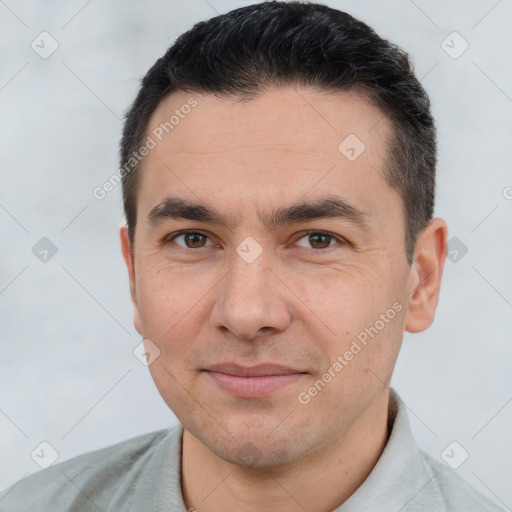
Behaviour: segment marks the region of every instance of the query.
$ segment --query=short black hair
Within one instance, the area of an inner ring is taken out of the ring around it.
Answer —
[[[415,75],[408,54],[396,45],[382,38],[368,25],[344,12],[316,3],[268,1],[237,9],[198,23],[178,38],[161,58],[157,60],[144,77],[135,100],[126,114],[120,150],[124,208],[132,250],[135,237],[137,189],[140,182],[143,159],[126,172],[131,157],[144,143],[150,118],[161,100],[174,91],[209,93],[219,96],[236,96],[248,100],[271,87],[304,86],[323,91],[353,91],[361,94],[391,121],[392,133],[386,144],[387,154],[383,173],[387,183],[400,193],[405,219],[404,247],[408,263],[412,263],[418,235],[432,218],[435,197],[436,129],[430,110],[430,99]]]

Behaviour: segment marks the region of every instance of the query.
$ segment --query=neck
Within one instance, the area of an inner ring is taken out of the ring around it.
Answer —
[[[233,464],[219,458],[184,428],[183,434],[182,455],[182,493],[187,510],[196,510],[200,512],[223,512],[227,510],[249,510],[253,512],[276,510],[283,512],[294,512],[306,510],[329,512],[344,503],[366,479],[379,459],[388,439],[388,413],[389,393],[387,388],[358,419],[348,431],[341,433],[339,437],[319,450],[283,466],[260,468],[250,468]]]

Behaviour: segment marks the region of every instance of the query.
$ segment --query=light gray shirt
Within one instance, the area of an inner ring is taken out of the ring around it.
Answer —
[[[24,478],[0,494],[0,512],[170,512],[186,512],[180,485],[182,425],[146,434],[100,450],[81,455]],[[406,408],[393,390],[390,397],[389,419],[393,426],[385,448],[372,472],[351,497],[333,512],[411,512],[416,511],[451,512],[504,511],[474,489],[448,466],[435,460],[418,448],[411,433]]]

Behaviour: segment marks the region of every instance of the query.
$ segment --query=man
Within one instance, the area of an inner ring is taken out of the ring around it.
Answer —
[[[232,511],[473,511],[500,510],[451,471],[418,449],[410,432],[406,410],[389,384],[404,332],[420,332],[431,326],[437,304],[447,245],[447,226],[443,219],[433,217],[435,188],[436,136],[427,95],[415,77],[406,54],[348,14],[316,4],[266,2],[236,10],[197,25],[182,36],[149,71],[127,116],[121,146],[121,169],[127,225],[120,230],[122,250],[128,269],[135,327],[144,340],[150,370],[161,395],[180,421],[178,428],[148,434],[56,465],[24,480],[0,496],[1,511]]]

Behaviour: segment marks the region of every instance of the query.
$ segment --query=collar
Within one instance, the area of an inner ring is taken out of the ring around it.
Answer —
[[[379,512],[395,512],[406,509],[408,504],[412,502],[431,481],[435,478],[436,474],[429,465],[425,464],[423,456],[414,439],[410,427],[406,407],[394,390],[390,389],[388,420],[391,430],[388,441],[379,459],[370,474],[353,495],[333,512],[363,512],[379,510]]]

